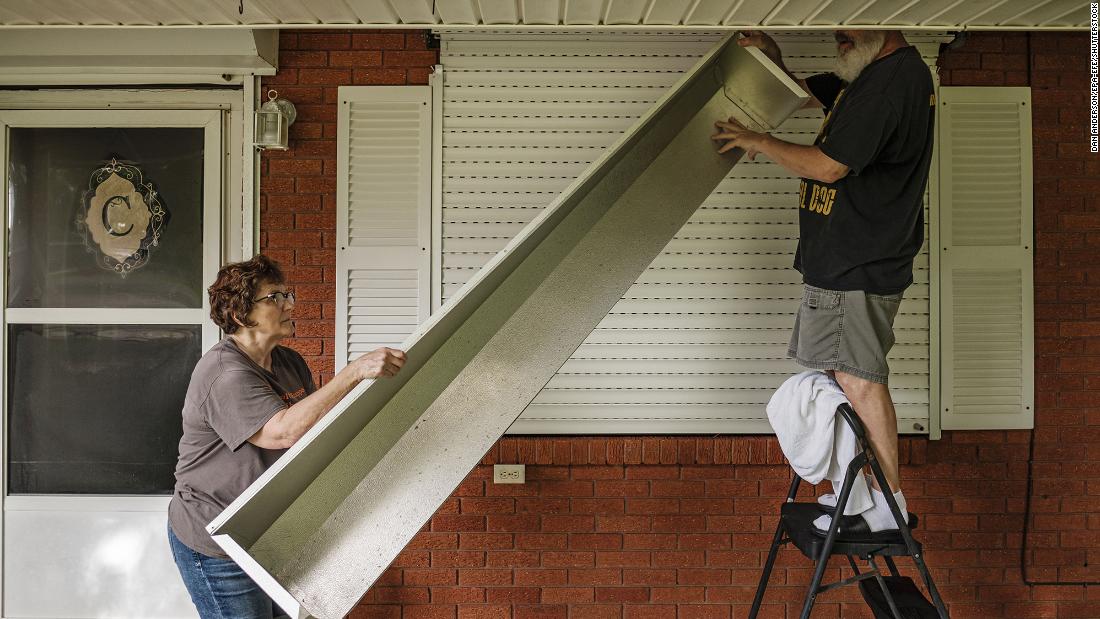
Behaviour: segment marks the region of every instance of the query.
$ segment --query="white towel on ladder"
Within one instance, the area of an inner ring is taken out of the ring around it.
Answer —
[[[786,457],[797,474],[812,485],[828,479],[832,482],[835,494],[839,497],[848,465],[860,450],[855,434],[848,425],[837,413],[838,406],[849,401],[835,380],[822,371],[813,370],[799,373],[786,380],[773,395],[766,408],[768,417]],[[863,474],[858,474],[855,480],[844,513],[848,515],[859,514],[874,505]]]

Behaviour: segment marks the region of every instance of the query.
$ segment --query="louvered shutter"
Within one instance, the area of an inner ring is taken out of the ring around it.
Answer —
[[[801,297],[800,275],[791,267],[798,236],[797,209],[798,180],[761,156],[756,162],[742,161],[521,416],[511,433],[652,433],[771,432],[763,409],[772,392],[788,375],[802,370],[785,357],[795,310]],[[443,88],[443,153],[441,289],[434,291],[443,303],[650,106],[721,36],[709,33],[624,35],[501,35],[444,33],[440,54],[447,73]],[[929,432],[930,366],[929,260],[926,250],[917,259],[914,286],[909,289],[896,322],[897,343],[890,357],[892,387],[902,432]],[[790,70],[800,75],[829,71],[836,51],[831,34],[778,35]],[[787,121],[776,137],[810,145],[821,124],[820,110],[803,110]],[[941,34],[916,34],[909,37],[930,65],[935,64]]]
[[[337,283],[336,370],[362,354],[380,346],[397,347],[428,315],[430,304],[431,86],[369,86],[365,87],[341,87],[338,91]]]
[[[1031,109],[1029,88],[944,87],[940,94],[941,231],[943,388],[942,425],[944,429],[1032,428],[1034,420],[1034,357]]]

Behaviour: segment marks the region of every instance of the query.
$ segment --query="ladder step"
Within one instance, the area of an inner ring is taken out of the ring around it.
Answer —
[[[937,619],[939,616],[934,606],[925,597],[911,578],[902,576],[884,576],[883,580],[903,619]],[[872,610],[876,619],[895,619],[880,585],[876,579],[868,579],[860,582],[859,587],[864,599]]]
[[[803,502],[783,503],[781,510],[782,525],[786,534],[805,556],[813,560],[820,555],[821,549],[826,539],[814,533],[812,524],[822,513],[816,503]],[[858,541],[836,540],[830,553],[834,555],[879,556],[911,556],[909,550],[899,534],[895,541]],[[917,523],[916,515],[910,514],[910,521],[914,527]],[[919,542],[914,542],[919,553],[921,546]]]

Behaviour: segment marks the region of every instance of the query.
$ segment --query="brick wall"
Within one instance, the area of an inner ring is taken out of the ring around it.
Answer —
[[[789,477],[774,440],[764,437],[536,437],[502,439],[352,612],[354,617],[377,619],[735,619],[746,615]],[[979,34],[941,59],[943,85],[1032,85],[1035,142],[1037,398],[1032,495],[1027,501],[1030,431],[947,432],[941,441],[902,439],[902,472],[911,507],[923,520],[918,535],[953,618],[1029,617],[1100,618],[1100,592],[1083,585],[1025,585],[1021,565],[1025,508],[1032,512],[1027,575],[1031,581],[1097,581],[1100,561],[1100,416],[1095,397],[1100,392],[1100,268],[1091,264],[1100,244],[1100,158],[1087,152],[1087,38],[1080,34]],[[301,297],[297,346],[322,378],[332,372],[335,88],[342,83],[423,83],[435,58],[417,32],[292,33],[282,36],[282,71],[269,82],[300,104],[290,152],[263,158],[261,247],[285,264]],[[785,551],[779,557],[762,618],[796,617],[812,565],[795,552]],[[854,588],[824,594],[813,617],[869,618]],[[528,482],[518,487],[491,483],[491,463],[526,463]],[[840,562],[833,562],[826,578],[841,575]]]
[[[1037,412],[1033,451],[1030,529],[1027,540],[1027,580],[1032,581],[1100,581],[1100,435],[1100,269],[1093,263],[1100,249],[1100,156],[1088,152],[1088,37],[1084,34],[1019,34],[978,36],[944,59],[943,85],[1028,85],[1032,86],[1035,214],[1035,283]],[[1100,603],[1092,613],[1100,617]]]

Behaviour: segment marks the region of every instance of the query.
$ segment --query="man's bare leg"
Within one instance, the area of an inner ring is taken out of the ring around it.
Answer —
[[[900,490],[900,477],[898,461],[898,439],[896,413],[887,385],[873,382],[837,369],[833,375],[843,390],[865,427],[873,449],[889,485],[891,494]],[[874,486],[879,486],[876,479]]]

